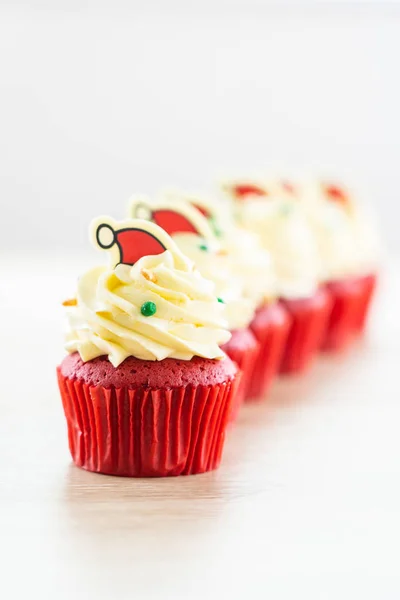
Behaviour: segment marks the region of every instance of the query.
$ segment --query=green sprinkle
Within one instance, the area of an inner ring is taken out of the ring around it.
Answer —
[[[200,246],[199,244],[199,249],[203,251],[208,251],[209,249],[208,245],[206,244],[201,244]]]
[[[146,317],[148,317],[152,316],[156,313],[157,309],[156,304],[150,301],[144,302],[141,308],[141,314]]]
[[[219,303],[225,303],[223,299],[219,297],[217,299]]]

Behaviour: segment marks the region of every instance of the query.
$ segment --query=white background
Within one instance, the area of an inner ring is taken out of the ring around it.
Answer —
[[[400,250],[397,232],[400,213],[398,166],[400,143],[399,103],[400,9],[398,2],[265,2],[253,0],[185,2],[58,1],[10,2],[0,5],[0,52],[2,65],[0,83],[0,199],[3,225],[0,245],[2,251],[83,252],[87,247],[87,224],[93,216],[106,212],[122,218],[127,200],[133,192],[153,192],[166,183],[199,189],[210,187],[217,174],[265,167],[316,170],[344,178],[357,187],[361,195],[378,206],[388,249]]]
[[[399,106],[400,6],[393,2],[265,2],[253,0],[173,0],[5,2],[0,0],[0,341],[0,565],[0,597],[8,599],[102,600],[223,598],[259,600],[399,600],[400,464],[398,357],[400,353],[400,271],[398,267],[382,277],[381,296],[368,336],[344,356],[319,357],[313,370],[304,378],[278,379],[267,402],[245,406],[236,425],[229,433],[223,465],[219,471],[198,477],[143,481],[96,476],[72,467],[54,370],[62,355],[61,301],[74,292],[76,276],[89,266],[87,224],[94,215],[105,212],[122,217],[128,197],[135,191],[155,192],[163,183],[208,188],[219,171],[273,166],[327,171],[354,182],[362,194],[379,209],[387,245],[393,253],[400,251],[397,221],[400,215],[398,168],[400,144]]]

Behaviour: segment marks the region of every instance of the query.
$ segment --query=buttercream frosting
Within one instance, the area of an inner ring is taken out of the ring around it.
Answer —
[[[346,189],[340,186],[319,181],[313,181],[298,188],[309,218],[317,239],[323,270],[323,279],[328,280],[340,279],[374,272],[378,267],[381,252],[379,236],[373,219],[365,207],[358,204]]]
[[[231,255],[216,236],[209,219],[200,210],[194,198],[186,200],[184,194],[176,192],[162,193],[160,198],[154,201],[141,199],[139,204],[135,198],[130,204],[130,213],[136,216],[138,207],[143,215],[147,213],[154,220],[165,217],[168,211],[175,212],[175,220],[172,215],[166,223],[170,230],[171,236],[183,254],[192,260],[202,275],[214,283],[217,295],[226,306],[226,317],[230,331],[247,327],[253,317],[256,308],[254,300],[244,294],[244,285],[237,271]],[[187,231],[175,231],[175,226],[187,227]]]
[[[111,363],[116,367],[129,355],[144,360],[162,360],[167,357],[189,360],[194,356],[220,360],[226,356],[219,348],[230,339],[226,317],[226,305],[219,301],[214,283],[204,278],[189,259],[170,241],[165,252],[140,258],[134,265],[124,264],[97,267],[84,274],[79,280],[75,304],[70,302],[67,311],[69,327],[66,340],[67,352],[79,352],[82,360],[87,361],[102,355],[107,355]],[[148,317],[142,309],[146,303],[153,303],[156,310]],[[152,231],[158,228],[152,224]]]
[[[181,206],[188,203],[197,208],[210,223],[220,247],[220,254],[224,255],[225,268],[230,274],[230,280],[234,282],[240,279],[241,285],[241,294],[252,301],[253,307],[257,307],[277,296],[276,281],[270,254],[262,245],[258,235],[237,225],[232,215],[231,204],[227,198],[212,198],[199,193],[174,190],[164,192],[165,197]],[[209,260],[213,272],[218,274],[218,265],[213,256],[209,254],[198,257],[202,264]],[[245,316],[243,309],[241,314]]]
[[[257,234],[266,250],[270,253],[275,274],[276,290],[277,295],[286,298],[297,298],[313,296],[318,286],[321,276],[321,264],[314,232],[311,228],[304,210],[291,194],[277,184],[263,187],[263,181],[258,181],[253,184],[250,179],[242,182],[237,181],[224,185],[224,191],[230,193],[235,203],[235,212],[239,221],[243,227]],[[239,200],[236,191],[238,185],[242,192]]]

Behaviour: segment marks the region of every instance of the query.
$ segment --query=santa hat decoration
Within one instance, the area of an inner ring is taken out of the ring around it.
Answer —
[[[210,210],[204,206],[197,204],[195,200],[192,203],[191,201],[192,206],[194,206],[205,218],[209,219],[213,218],[213,216]]]
[[[233,187],[233,191],[235,196],[238,200],[244,200],[248,196],[254,196],[265,197],[269,195],[268,191],[264,188],[260,187],[260,186],[248,183],[240,184]]]
[[[223,185],[223,188],[238,201],[245,201],[249,197],[257,197],[264,198],[269,196],[269,192],[264,186],[250,182],[242,182],[230,183]]]
[[[203,238],[212,238],[213,234],[206,218],[199,210],[190,204],[185,202],[177,202],[167,199],[156,202],[145,201],[143,198],[131,200],[130,211],[133,217],[146,214],[146,218],[151,220],[162,228],[171,236],[181,233],[191,233],[199,236]]]
[[[263,177],[252,180],[248,179],[224,182],[221,188],[237,201],[245,201],[249,199],[253,200],[258,197],[260,199],[282,197],[282,196],[291,197],[296,196],[297,192],[296,185],[289,179],[278,177],[261,178]]]
[[[347,190],[337,184],[331,183],[322,182],[321,185],[324,196],[329,201],[340,205],[347,213],[351,214],[354,209],[354,206],[352,201],[350,195]]]
[[[99,217],[92,222],[91,227],[91,235],[94,245],[99,248],[110,252],[111,259],[114,266],[119,264],[134,265],[142,256],[157,255],[170,250],[182,257],[182,265],[185,263],[183,255],[181,255],[176,245],[166,232],[155,224],[141,219],[133,219],[120,222],[116,222],[108,217]]]
[[[222,235],[221,222],[220,215],[217,215],[216,211],[214,211],[211,205],[204,201],[200,201],[198,198],[194,198],[188,197],[187,201],[207,220],[214,234],[217,238]]]
[[[345,205],[348,201],[348,196],[346,192],[341,188],[337,185],[333,184],[322,184],[324,192],[328,199]]]
[[[189,206],[196,210],[196,214],[192,211],[191,216],[191,220],[196,222],[197,228],[202,224],[204,228],[204,221],[203,217],[207,220],[208,226],[216,237],[221,236],[221,231],[220,227],[221,223],[221,216],[215,209],[215,201],[214,203],[208,198],[198,194],[189,193],[174,189],[164,189],[161,196],[170,203],[172,202],[175,209],[176,209],[177,204],[183,206]],[[202,235],[205,236],[206,234],[203,230]]]
[[[152,211],[152,218],[155,223],[161,227],[171,235],[178,233],[192,233],[200,235],[200,233],[192,222],[177,209],[156,209]]]

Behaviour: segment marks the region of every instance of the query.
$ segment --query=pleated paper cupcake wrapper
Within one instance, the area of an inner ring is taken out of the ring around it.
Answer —
[[[247,401],[262,400],[266,395],[274,379],[278,373],[286,343],[288,333],[290,325],[290,319],[285,309],[276,303],[261,308],[257,313],[250,326],[259,344],[259,350],[252,367],[252,372],[249,379],[246,398]]]
[[[259,354],[260,346],[255,337],[253,345],[248,343],[245,347],[240,348],[237,346],[226,344],[223,348],[230,359],[236,363],[241,373],[241,377],[237,387],[237,391],[231,407],[231,411],[229,419],[230,422],[234,422],[244,401],[248,396],[248,392],[255,363]]]
[[[363,281],[363,278],[352,278],[354,279],[333,282],[327,284],[327,288],[331,296],[333,302],[326,332],[321,346],[322,350],[327,351],[339,352],[348,347],[360,331],[360,327],[365,321],[367,309],[369,291]]]
[[[112,475],[136,477],[154,477],[186,475],[210,471],[219,467],[225,438],[225,432],[237,383],[236,379],[217,385],[180,388],[166,390],[105,388],[86,384],[81,381],[65,378],[58,368],[58,381],[68,428],[69,445],[72,458],[76,465],[87,470]]]
[[[370,309],[375,292],[377,286],[378,278],[376,274],[370,274],[372,275],[365,276],[361,279],[362,291],[362,301],[359,313],[356,318],[355,327],[356,334],[362,333],[365,329],[369,314]]]
[[[318,353],[323,339],[326,333],[329,317],[331,312],[332,302],[329,292],[321,287],[312,298],[289,300],[286,299],[281,301],[283,305],[291,316],[291,324],[286,344],[281,363],[280,372],[286,374],[293,374],[302,372],[311,366],[313,360]]]

